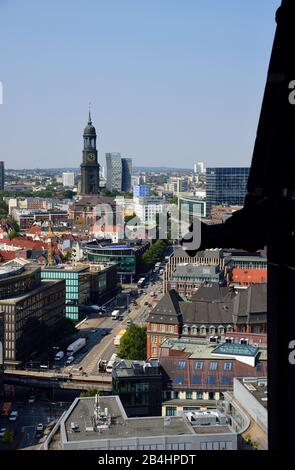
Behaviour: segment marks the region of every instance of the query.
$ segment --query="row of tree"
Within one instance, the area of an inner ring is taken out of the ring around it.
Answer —
[[[142,270],[143,272],[147,272],[149,270],[154,266],[156,262],[162,259],[165,255],[167,249],[168,243],[166,240],[158,240],[150,246],[147,251],[143,254],[141,258],[142,264]]]

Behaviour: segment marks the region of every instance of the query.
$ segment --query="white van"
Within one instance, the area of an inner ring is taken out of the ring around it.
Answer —
[[[118,310],[114,310],[111,315],[111,316],[113,320],[117,320],[118,319],[120,315],[120,311]]]

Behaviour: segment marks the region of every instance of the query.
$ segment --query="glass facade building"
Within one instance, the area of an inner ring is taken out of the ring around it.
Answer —
[[[148,197],[150,194],[150,187],[146,185],[134,185],[133,189],[133,193],[134,197]]]
[[[122,191],[126,192],[130,192],[131,191],[131,187],[132,165],[132,159],[130,158],[122,158]]]
[[[243,205],[245,196],[247,191],[247,184],[250,169],[247,167],[218,167],[214,168],[206,168],[206,206],[207,216],[211,216],[211,209],[213,205]]]
[[[90,296],[90,279],[88,269],[87,267],[83,268],[60,269],[52,267],[54,268],[46,268],[42,270],[41,275],[42,279],[64,279],[66,284],[66,317],[74,321],[78,321],[79,317],[79,307],[88,303]]]
[[[106,153],[107,180],[106,184],[106,188],[110,191],[122,191],[122,159],[120,153]]]
[[[126,245],[110,244],[97,244],[96,242],[87,244],[85,248],[87,255],[88,262],[103,264],[117,264],[117,269],[121,282],[133,282],[137,277],[140,264],[140,257],[148,247],[149,243],[138,245],[124,244]]]

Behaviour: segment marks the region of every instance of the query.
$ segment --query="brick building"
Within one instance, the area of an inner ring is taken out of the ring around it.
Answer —
[[[191,298],[191,302],[185,302],[176,291],[172,290],[165,294],[148,316],[147,321],[147,357],[159,357],[161,344],[168,338],[205,338],[209,336],[216,336],[221,337],[234,331],[252,333],[266,333],[266,324],[267,320],[266,309],[266,284],[257,284],[246,288],[238,289],[216,286],[201,286],[195,295]]]

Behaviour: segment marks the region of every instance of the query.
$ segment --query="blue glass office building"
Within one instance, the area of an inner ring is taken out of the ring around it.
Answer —
[[[211,216],[211,209],[213,205],[243,205],[245,196],[247,191],[247,185],[250,167],[218,167],[214,168],[206,168],[206,204],[207,216]]]
[[[66,266],[68,267],[61,266],[59,267],[46,267],[41,272],[41,279],[65,279],[66,285],[66,317],[74,321],[78,321],[79,317],[79,308],[89,301],[90,295],[90,280],[88,267],[83,268]]]

